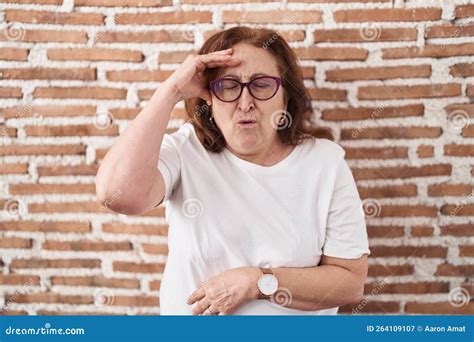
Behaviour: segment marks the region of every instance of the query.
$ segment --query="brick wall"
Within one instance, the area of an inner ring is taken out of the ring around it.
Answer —
[[[163,206],[139,217],[114,214],[95,200],[94,177],[101,159],[130,120],[134,118],[161,81],[165,80],[190,51],[197,50],[205,38],[217,30],[238,24],[263,25],[279,30],[296,50],[304,69],[305,81],[313,97],[317,122],[332,128],[356,177],[365,208],[372,252],[365,298],[360,304],[342,308],[345,313],[474,313],[474,305],[468,302],[473,292],[474,252],[473,237],[474,113],[474,6],[467,1],[336,0],[265,2],[257,5],[239,1],[181,0],[9,0],[0,3],[0,87],[2,143],[0,147],[0,235],[0,283],[2,314],[108,313],[159,314],[159,286],[167,251]],[[170,133],[182,124],[186,116],[182,102],[173,111]]]

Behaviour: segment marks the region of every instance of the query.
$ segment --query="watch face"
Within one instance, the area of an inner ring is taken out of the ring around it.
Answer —
[[[265,295],[271,295],[277,291],[278,287],[278,281],[276,277],[272,274],[264,274],[259,278],[258,285],[259,290]]]

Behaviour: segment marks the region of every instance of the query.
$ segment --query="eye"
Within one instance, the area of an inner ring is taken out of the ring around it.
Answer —
[[[227,80],[223,80],[218,83],[218,89],[223,90],[232,90],[237,88],[239,84],[233,81]]]
[[[223,84],[221,87],[221,89],[227,89],[225,90],[233,89],[237,88],[237,86],[234,82],[234,84]]]
[[[270,84],[266,82],[262,81],[257,81],[253,83],[254,86],[260,88],[266,88],[270,86]]]

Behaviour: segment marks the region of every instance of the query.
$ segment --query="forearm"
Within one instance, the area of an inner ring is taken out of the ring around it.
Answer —
[[[329,265],[321,265],[316,267],[298,268],[285,267],[272,269],[279,282],[279,290],[274,298],[276,303],[289,308],[308,311],[312,311],[326,309],[340,306],[360,301],[363,291],[364,280],[347,269],[339,266]]]
[[[173,109],[177,101],[177,97],[172,88],[164,84],[158,88],[143,110],[129,124],[127,128],[116,140],[104,158],[98,171],[96,181],[98,197],[103,200],[114,194],[117,190],[121,189],[124,198],[141,198],[139,192],[149,189],[153,181],[153,173],[158,161],[160,147]],[[131,191],[136,191],[138,196],[132,196]],[[125,187],[132,182],[133,186]]]

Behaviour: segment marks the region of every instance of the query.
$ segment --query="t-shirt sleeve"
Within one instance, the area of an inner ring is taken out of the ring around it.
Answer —
[[[159,155],[158,165],[157,166],[163,177],[165,186],[165,195],[162,201],[157,204],[156,207],[162,203],[167,201],[171,195],[173,191],[179,182],[180,178],[180,166],[181,162],[179,145],[178,145],[174,136],[170,134],[165,134],[162,143]]]
[[[343,156],[338,162],[334,188],[330,204],[328,215],[325,239],[323,247],[323,254],[328,256],[351,259],[355,259],[360,257],[364,254],[370,254],[365,218],[362,202],[352,173]]]

